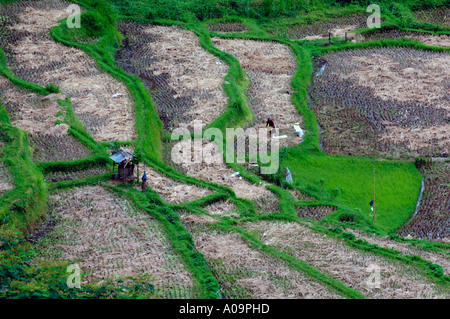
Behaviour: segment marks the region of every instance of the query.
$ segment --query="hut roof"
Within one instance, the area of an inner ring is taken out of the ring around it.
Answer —
[[[133,154],[132,154],[121,149],[119,149],[119,150],[113,153],[112,154],[109,158],[113,160],[114,162],[119,163],[123,163],[121,162],[126,161],[128,162],[133,160],[134,158]]]

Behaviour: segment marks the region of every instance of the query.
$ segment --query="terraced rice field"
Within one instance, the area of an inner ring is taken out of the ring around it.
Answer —
[[[279,147],[290,146],[298,144],[303,140],[297,136],[293,127],[294,124],[301,126],[303,120],[291,100],[292,91],[291,80],[297,69],[295,57],[288,46],[273,42],[267,42],[251,40],[213,38],[213,43],[217,48],[234,56],[238,59],[243,69],[248,74],[251,83],[247,93],[252,110],[255,117],[255,120],[252,126],[255,130],[265,129],[267,118],[272,117],[275,123],[276,129],[275,136],[282,135],[287,135],[288,139],[280,139],[280,143]]]
[[[229,67],[222,61],[201,47],[198,38],[193,32],[174,27],[141,25],[134,23],[119,23],[118,28],[126,38],[125,46],[117,53],[117,64],[130,73],[140,77],[154,100],[159,114],[167,130],[171,131],[175,128],[185,127],[193,131],[194,121],[200,120],[202,127],[209,124],[214,120],[225,110],[227,103],[227,97],[223,88],[223,83]]]
[[[424,185],[425,187],[418,211],[411,218],[398,232],[401,236],[409,236],[421,239],[450,241],[450,235],[450,162],[433,162],[430,166],[421,168],[422,173],[424,177]]]
[[[448,8],[443,7],[439,8],[431,9],[415,11],[414,14],[415,18],[420,21],[427,22],[433,24],[438,24],[444,26],[450,26],[450,9]]]
[[[159,297],[168,298],[195,298],[197,293],[195,282],[178,255],[174,253],[164,231],[156,220],[137,210],[128,202],[116,196],[99,186],[90,186],[71,190],[52,195],[50,199],[51,214],[56,221],[52,230],[44,237],[36,243],[40,249],[39,260],[54,259],[69,261],[82,260],[78,263],[82,272],[87,275],[82,281],[89,282],[96,282],[110,278],[124,278],[128,276],[137,277],[142,274],[147,273],[151,275]]]
[[[209,24],[208,26],[208,30],[213,32],[224,33],[232,33],[245,32],[250,30],[245,26],[245,24],[237,22],[219,22],[221,23]]]
[[[64,97],[60,94],[53,94],[46,96],[40,96],[34,93],[30,93],[13,85],[10,81],[3,77],[0,77],[0,96],[2,100],[2,104],[9,114],[12,124],[27,132],[30,140],[30,144],[34,151],[34,160],[38,162],[70,160],[82,159],[90,156],[93,153],[72,136],[68,134],[68,125],[64,124],[56,124],[56,120],[62,120],[62,107],[58,105],[58,100]]]
[[[239,176],[232,176],[235,172],[225,164],[222,153],[216,143],[205,140],[199,140],[203,148],[195,147],[196,142],[189,139],[185,139],[174,146],[173,153],[173,161],[181,164],[184,174],[216,184],[230,187],[236,194],[239,197],[251,200],[258,200],[275,208],[277,205],[278,200],[275,195],[262,185],[253,184]],[[203,159],[198,155],[203,156],[197,153],[200,150],[204,155]],[[200,161],[195,159],[200,157]]]
[[[297,40],[307,40],[328,39],[328,35],[330,34],[336,37],[345,37],[345,32],[349,33],[354,30],[367,27],[367,22],[368,14],[352,14],[339,17],[334,17],[325,21],[313,22],[309,24],[295,24],[275,27],[271,27],[266,30],[271,36],[284,37]]]
[[[313,87],[310,94],[313,100],[311,107],[316,114],[319,124],[323,130],[323,150],[329,154],[335,154],[373,156],[408,157],[420,155],[435,156],[447,156],[450,148],[449,125],[450,114],[447,93],[450,85],[448,64],[450,60],[448,53],[435,53],[405,48],[399,49],[387,49],[351,50],[328,54],[322,57],[318,64],[326,66],[321,76],[313,75]]]
[[[389,30],[384,30],[377,32],[367,33],[359,37],[357,41],[370,41],[384,39],[401,39],[399,38],[413,39],[428,45],[434,46],[445,47],[450,47],[450,35],[436,35],[418,32],[410,31],[405,31],[397,29],[391,29]]]
[[[339,299],[340,297],[320,284],[291,268],[284,262],[250,247],[236,234],[227,234],[208,230],[208,222],[194,221],[187,216],[183,216],[184,223],[193,236],[197,248],[205,257],[214,274],[221,285],[221,292],[225,299],[245,298],[256,299],[295,299],[319,299],[328,298]]]
[[[111,76],[103,72],[97,67],[96,62],[79,49],[68,47],[53,41],[49,33],[51,27],[56,25],[59,20],[65,18],[70,14],[65,10],[69,4],[62,1],[43,1],[20,2],[1,6],[0,15],[6,15],[11,19],[3,26],[8,32],[0,36],[0,45],[6,53],[8,65],[17,76],[27,81],[41,85],[55,84],[59,86],[62,93],[71,99],[74,111],[87,130],[99,142],[115,140],[126,141],[135,139],[134,120],[134,107],[126,86]]]
[[[410,298],[444,298],[448,292],[430,282],[424,275],[422,271],[413,267],[372,254],[358,251],[346,246],[345,243],[334,240],[323,234],[316,233],[300,223],[291,223],[260,221],[245,224],[245,229],[253,232],[266,244],[289,254],[300,260],[316,267],[321,271],[334,278],[361,292],[369,298],[373,299],[380,298],[397,298],[401,299]],[[366,286],[367,270],[370,265],[376,265],[380,270],[381,277],[380,288],[370,289]]]

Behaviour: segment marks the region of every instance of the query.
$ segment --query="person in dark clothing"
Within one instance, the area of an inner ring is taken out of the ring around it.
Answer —
[[[273,136],[272,135],[272,132],[275,133],[275,125],[273,119],[270,117],[268,117],[266,124],[266,126],[268,130],[269,137]]]
[[[144,175],[142,177],[142,190],[143,192],[146,188],[146,185],[147,177],[146,173],[144,170]]]

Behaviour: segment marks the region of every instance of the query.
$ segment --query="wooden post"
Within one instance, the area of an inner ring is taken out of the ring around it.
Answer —
[[[345,32],[345,40],[347,43],[348,39],[347,32]]]
[[[374,201],[373,206],[374,216],[373,220],[375,226],[376,224],[376,209],[375,192],[375,162],[374,164],[373,172],[374,182]]]
[[[329,43],[331,46],[331,33],[329,33]]]

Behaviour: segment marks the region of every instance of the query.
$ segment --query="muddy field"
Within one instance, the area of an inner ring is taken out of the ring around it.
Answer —
[[[292,223],[262,221],[245,224],[245,228],[258,233],[261,240],[266,244],[286,252],[298,259],[311,265],[328,275],[359,291],[369,298],[374,299],[380,298],[384,299],[427,298],[445,298],[445,292],[435,284],[425,277],[422,271],[411,266],[368,253],[359,251],[346,246],[344,242],[334,240],[323,234],[314,232],[304,225]],[[367,268],[371,265],[376,265],[380,270],[380,288],[369,289],[366,282],[369,276]]]
[[[318,72],[313,74],[313,85],[310,92],[312,99],[311,108],[316,114],[319,124],[323,129],[323,148],[326,153],[359,156],[415,157],[419,155],[436,156],[447,156],[450,149],[450,137],[448,133],[450,126],[450,104],[448,96],[450,85],[450,70],[447,66],[450,61],[449,53],[434,53],[406,48],[391,49],[351,50],[328,54],[316,60],[316,70],[324,67],[323,73],[317,77]]]
[[[338,299],[341,297],[330,291],[320,283],[313,281],[305,275],[291,268],[284,262],[250,247],[236,234],[219,233],[208,229],[209,223],[197,216],[193,218],[188,215],[182,218],[184,224],[193,235],[196,247],[205,257],[213,273],[221,286],[221,292],[224,299],[246,298],[255,299],[322,299],[327,298]]]
[[[234,56],[238,59],[244,71],[249,75],[251,83],[247,93],[250,105],[256,120],[251,127],[258,129],[265,129],[267,119],[270,115],[274,121],[276,128],[275,136],[282,135],[288,135],[287,139],[280,139],[280,148],[284,146],[292,146],[300,143],[303,139],[296,135],[293,125],[302,126],[303,120],[291,100],[293,89],[291,85],[291,81],[297,69],[297,62],[295,57],[288,46],[279,43],[250,40],[213,38],[213,43],[217,48]]]
[[[87,273],[82,282],[96,282],[109,278],[123,278],[127,276],[132,276],[136,277],[144,273],[150,274],[159,296],[167,298],[196,298],[193,279],[186,269],[179,256],[172,251],[171,245],[159,223],[147,215],[136,210],[126,201],[110,193],[99,186],[90,186],[52,195],[50,199],[51,214],[55,220],[54,226],[48,234],[37,242],[39,249],[39,258],[44,260],[55,259],[70,261],[81,259],[79,263],[82,273]]]
[[[415,238],[432,240],[449,241],[450,237],[450,162],[433,162],[430,166],[421,168],[420,170],[424,178],[424,183],[425,187],[418,211],[397,233],[403,237],[410,236]]]
[[[228,98],[223,88],[223,83],[229,67],[218,58],[201,48],[198,37],[192,32],[175,27],[141,25],[134,23],[119,23],[118,29],[126,37],[125,45],[116,56],[117,64],[128,72],[140,77],[151,94],[161,119],[166,129],[171,130],[178,127],[186,127],[192,130],[194,120],[201,120],[203,125],[208,125],[214,120],[225,110]]]
[[[8,32],[0,34],[0,46],[4,49],[10,69],[20,78],[43,86],[50,84],[56,84],[66,96],[70,98],[73,105],[74,111],[89,133],[98,141],[123,140],[131,140],[135,139],[134,122],[134,111],[133,102],[125,85],[99,69],[95,61],[87,56],[83,51],[65,46],[54,41],[49,34],[50,28],[69,15],[65,10],[69,4],[61,1],[44,0],[37,2],[33,1],[2,5],[0,9],[0,15],[6,15],[10,20],[1,20],[2,26]]]

